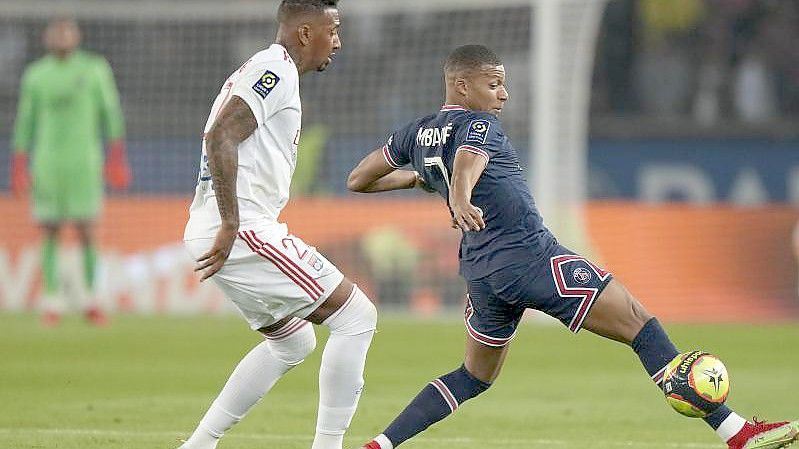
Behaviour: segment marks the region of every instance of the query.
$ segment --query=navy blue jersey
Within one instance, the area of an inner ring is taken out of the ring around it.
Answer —
[[[393,133],[382,150],[388,164],[397,169],[409,163],[422,175],[426,183],[433,188],[448,202],[450,180],[455,156],[458,151],[468,151],[486,158],[487,165],[472,192],[471,203],[482,209],[486,228],[478,232],[472,231],[464,232],[459,253],[461,274],[468,280],[482,278],[502,268],[519,263],[545,261],[546,249],[556,244],[554,237],[545,227],[526,182],[516,151],[505,134],[497,117],[489,113],[469,111],[459,106],[444,106],[438,113],[420,118]]]

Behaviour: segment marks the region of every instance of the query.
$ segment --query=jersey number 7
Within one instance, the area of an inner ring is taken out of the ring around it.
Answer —
[[[444,183],[446,187],[446,192],[442,192],[448,196],[450,188],[450,179],[448,171],[441,157],[439,155],[434,157],[424,157],[424,165],[426,169],[430,167],[432,171],[436,171],[432,168],[436,167],[440,170]]]

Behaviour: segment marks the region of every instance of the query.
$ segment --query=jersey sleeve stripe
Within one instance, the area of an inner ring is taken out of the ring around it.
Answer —
[[[476,147],[469,145],[462,145],[457,148],[456,153],[460,151],[467,151],[472,153],[477,154],[485,158],[487,163],[490,159],[489,155],[486,151]]]
[[[217,110],[213,120],[211,123],[214,124],[218,118],[222,110],[229,101],[231,99],[233,88],[233,83],[231,83],[230,88],[226,94],[223,100],[220,104],[220,106],[218,110]],[[202,138],[205,139],[205,133]]]
[[[401,165],[397,164],[393,159],[388,148],[388,145],[384,145],[382,149],[384,157],[389,166],[393,167],[393,168],[397,169],[401,168]]]

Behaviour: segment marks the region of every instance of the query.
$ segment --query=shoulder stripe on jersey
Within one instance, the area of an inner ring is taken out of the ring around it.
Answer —
[[[440,110],[440,111],[444,112],[455,111],[466,111],[468,110],[459,105],[443,105]]]
[[[480,148],[469,145],[462,145],[457,148],[456,153],[459,151],[467,151],[472,153],[477,154],[485,158],[487,163],[491,159],[488,153],[484,150],[480,149]]]
[[[388,148],[388,145],[384,145],[382,149],[384,157],[389,166],[393,167],[393,168],[397,169],[401,168],[401,165],[397,164],[393,159]]]

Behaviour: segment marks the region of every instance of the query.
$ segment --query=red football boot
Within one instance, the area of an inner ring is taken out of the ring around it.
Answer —
[[[770,423],[763,421],[759,421],[753,418],[753,422],[747,422],[741,430],[734,436],[727,441],[729,449],[774,449],[787,447],[799,439],[799,421]]]
[[[96,326],[101,327],[107,326],[109,324],[109,320],[106,314],[99,308],[94,306],[86,309],[84,313],[84,316],[87,322]]]

